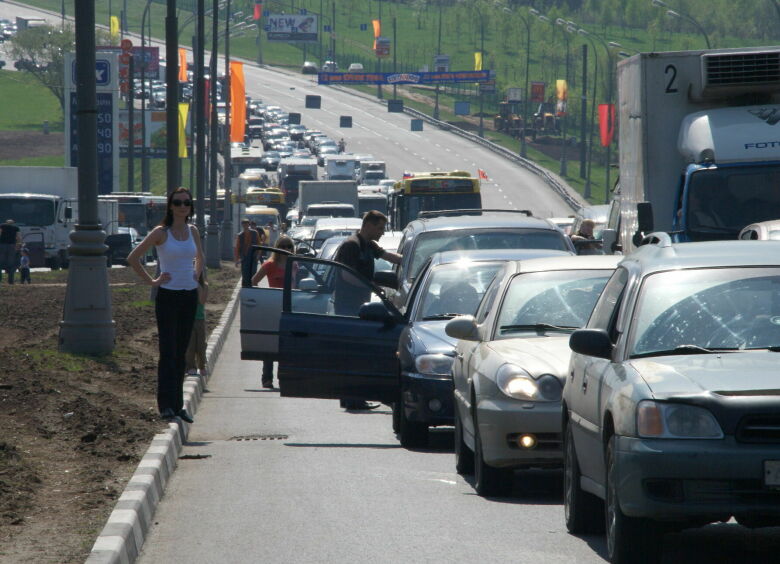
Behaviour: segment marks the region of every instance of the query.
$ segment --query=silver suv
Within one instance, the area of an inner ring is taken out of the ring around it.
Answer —
[[[745,241],[672,244],[668,234],[651,234],[639,250],[625,258],[607,283],[585,327],[570,335],[571,361],[563,395],[565,525],[571,533],[606,531],[609,557],[613,563],[635,563],[658,559],[663,532],[734,518],[745,527],[780,526],[780,264],[780,241]]]

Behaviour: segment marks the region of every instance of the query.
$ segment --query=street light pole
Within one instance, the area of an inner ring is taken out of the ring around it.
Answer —
[[[590,125],[590,130],[588,147],[587,166],[586,182],[583,195],[586,200],[591,197],[591,177],[592,167],[593,145],[594,141],[593,130],[595,122],[595,113],[597,94],[598,72],[598,54],[592,34],[581,28],[576,31],[588,40],[593,48],[594,59],[593,91],[592,95]]]
[[[480,19],[480,34],[481,40],[480,49],[481,71],[484,67],[484,20],[480,8],[475,7]],[[479,88],[479,105],[480,111],[478,136],[484,139],[484,128],[483,105],[484,94],[480,83]]]
[[[176,0],[167,0],[166,31],[166,127],[167,131],[166,142],[167,193],[171,193],[177,188],[179,181],[178,104],[178,53],[177,4]]]
[[[213,0],[212,9],[212,48],[210,64],[210,111],[209,152],[210,156],[209,179],[209,192],[210,200],[206,242],[206,268],[221,268],[220,253],[220,228],[217,222],[217,184],[218,180],[217,137],[218,133],[217,118],[217,64],[219,39],[218,28],[219,0]]]
[[[79,205],[77,223],[70,235],[71,244],[68,250],[70,262],[63,313],[59,331],[59,349],[64,352],[80,354],[110,354],[115,348],[115,324],[112,318],[112,308],[105,254],[107,248],[104,242],[106,234],[100,224],[98,213],[97,128],[97,113],[95,35],[95,9],[93,0],[75,0],[77,129],[79,148],[78,171],[78,201]]]
[[[685,20],[694,25],[704,38],[707,49],[711,49],[711,46],[709,38],[706,32],[698,21],[688,14],[677,10],[673,10],[662,0],[651,0],[651,4],[655,7],[658,7],[666,10],[666,15],[669,17]]]
[[[225,118],[223,160],[223,184],[225,196],[221,238],[222,246],[221,253],[223,261],[233,259],[232,244],[233,235],[232,218],[232,182],[230,133],[231,121],[230,117],[231,109],[230,99],[231,93],[230,64],[230,37],[229,28],[232,15],[231,10],[231,0],[227,0],[225,19],[225,81],[223,91],[226,109]],[[258,37],[260,24],[258,20]]]
[[[568,142],[567,135],[568,113],[568,87],[570,80],[570,42],[565,27],[569,23],[559,17],[555,22],[557,26],[562,26],[562,32],[566,47],[565,62],[566,100],[565,111],[563,115],[563,142],[560,163],[560,176],[567,176],[567,148]]]
[[[197,45],[195,49],[195,72],[196,82],[195,89],[197,94],[195,106],[195,135],[196,147],[195,152],[196,174],[196,224],[201,236],[205,236],[205,225],[204,220],[205,208],[204,204],[205,188],[205,103],[206,99],[204,69],[205,25],[204,18],[204,0],[197,0],[197,24],[196,29]]]
[[[437,55],[441,56],[441,45],[442,23],[442,0],[439,0],[439,9],[438,30],[437,51]],[[440,85],[437,83],[435,87],[435,105],[433,114],[433,118],[437,120],[440,119],[439,96],[440,89]],[[438,71],[435,67],[433,71]]]

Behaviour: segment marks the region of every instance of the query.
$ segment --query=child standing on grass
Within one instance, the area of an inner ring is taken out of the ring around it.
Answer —
[[[21,255],[19,269],[22,284],[26,283],[31,284],[30,269],[30,262],[29,251],[25,248],[21,248]]]
[[[198,373],[202,376],[206,376],[206,335],[205,312],[205,304],[207,300],[208,290],[208,285],[205,274],[206,270],[204,269],[199,277],[197,290],[198,296],[198,303],[196,309],[195,319],[188,347],[185,358],[186,364],[187,374],[194,375]]]

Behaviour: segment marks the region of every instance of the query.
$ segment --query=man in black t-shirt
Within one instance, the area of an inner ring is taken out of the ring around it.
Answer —
[[[387,217],[379,211],[371,210],[364,215],[361,229],[354,235],[346,239],[338,249],[334,260],[350,267],[369,280],[373,280],[375,259],[381,258],[398,265],[402,255],[382,249],[377,242],[385,231]],[[371,299],[370,288],[362,281],[346,272],[341,272],[336,281],[334,296],[334,309],[336,315],[357,317],[360,307]],[[346,398],[341,401],[342,407],[355,410],[377,407],[359,399]]]
[[[15,223],[13,219],[9,219],[4,223],[0,224],[0,282],[2,278],[2,270],[6,270],[8,277],[8,283],[13,285],[15,272],[18,262],[18,252],[21,247],[22,241],[20,229]]]

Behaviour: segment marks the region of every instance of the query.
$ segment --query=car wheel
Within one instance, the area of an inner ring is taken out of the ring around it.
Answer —
[[[662,533],[660,524],[648,519],[627,517],[620,508],[619,497],[617,490],[617,471],[615,461],[615,436],[609,440],[606,456],[606,496],[605,505],[606,527],[608,558],[612,564],[647,564],[660,562]]]
[[[602,501],[591,493],[583,491],[580,487],[580,471],[576,454],[571,426],[567,424],[564,436],[564,501],[565,519],[567,530],[572,534],[595,533],[604,533],[604,505]]]
[[[418,448],[427,446],[428,438],[428,426],[423,423],[415,422],[411,421],[406,417],[402,399],[399,397],[399,430],[398,432],[401,444],[404,448]]]
[[[507,491],[511,484],[512,471],[507,469],[503,469],[492,467],[485,463],[482,445],[482,440],[475,420],[475,439],[474,468],[475,488],[478,495],[484,497],[501,495]]]
[[[454,443],[455,463],[456,471],[462,475],[474,474],[474,454],[465,443],[463,439],[463,424],[457,407],[455,407],[455,422]]]
[[[392,406],[392,429],[394,433],[399,433],[400,425],[400,415],[401,405],[399,401],[395,401]]]

